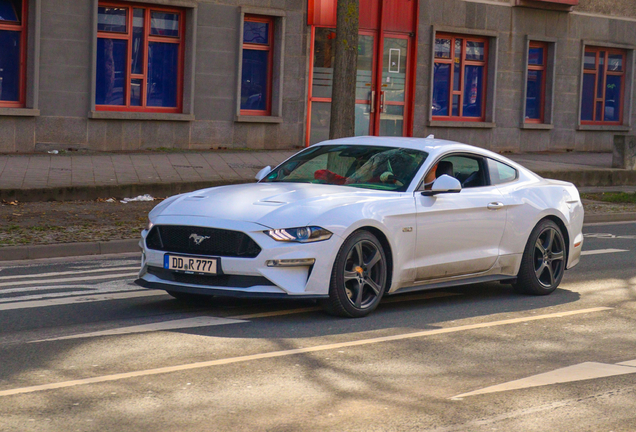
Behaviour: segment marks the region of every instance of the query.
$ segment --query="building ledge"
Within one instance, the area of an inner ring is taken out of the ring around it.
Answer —
[[[520,127],[521,129],[532,130],[550,130],[554,129],[554,125],[550,124],[527,123],[526,123],[523,123]]]
[[[571,12],[574,6],[578,6],[579,0],[514,0],[514,6],[518,6],[534,8],[551,10],[567,12]]]
[[[239,115],[235,117],[235,122],[258,123],[283,123],[283,117],[277,116],[257,116]]]
[[[0,108],[0,116],[5,116],[28,117],[35,117],[40,116],[40,109],[22,108]]]
[[[475,122],[465,121],[467,122],[459,121],[443,121],[431,120],[427,123],[429,127],[459,128],[466,128],[487,129],[496,127],[496,123],[492,122]]]
[[[126,112],[122,111],[118,112],[108,111],[92,111],[88,113],[88,118],[95,119],[125,120],[174,121],[194,121],[196,117],[192,114],[164,113],[136,112]]]
[[[583,131],[600,131],[621,132],[628,132],[632,129],[630,126],[620,125],[578,125],[576,130]]]

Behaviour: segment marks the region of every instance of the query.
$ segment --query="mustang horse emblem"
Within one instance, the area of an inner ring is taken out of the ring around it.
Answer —
[[[189,239],[193,239],[195,244],[198,245],[200,245],[205,239],[209,239],[211,237],[209,236],[201,236],[197,234],[194,233],[190,235]]]

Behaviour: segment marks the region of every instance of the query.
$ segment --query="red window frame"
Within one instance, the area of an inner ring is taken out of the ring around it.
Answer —
[[[488,65],[489,38],[483,37],[457,34],[437,33],[434,39],[451,39],[451,46],[450,59],[440,58],[434,56],[434,64],[447,64],[451,65],[450,69],[448,87],[449,94],[448,101],[448,116],[432,116],[432,120],[437,121],[462,121],[481,122],[485,121],[486,110]],[[483,66],[482,103],[482,117],[466,117],[462,116],[463,112],[465,66]],[[466,48],[467,42],[477,42],[484,43],[484,61],[466,60]],[[460,83],[459,90],[453,90],[454,86],[454,77],[455,49],[456,39],[462,39],[462,54],[460,60]],[[459,95],[459,116],[452,116],[452,101],[454,95]],[[435,50],[435,40],[433,40],[433,50]]]
[[[244,49],[266,51],[268,52],[267,78],[266,99],[266,110],[254,110],[240,109],[240,115],[257,116],[271,116],[272,94],[272,80],[273,64],[274,42],[274,18],[270,17],[254,15],[245,15],[244,22],[260,22],[269,24],[268,39],[268,44],[263,44],[245,43],[243,34],[240,35],[242,42],[242,46],[241,56]],[[238,78],[242,81],[242,76]],[[243,61],[241,57],[241,62]],[[241,103],[239,99],[239,104]]]
[[[24,108],[26,105],[26,75],[27,53],[27,21],[28,23],[27,8],[28,0],[22,0],[21,5],[21,20],[19,24],[6,21],[0,21],[0,30],[20,32],[20,56],[19,101],[0,101],[0,107],[5,108]]]
[[[97,38],[118,39],[127,41],[126,83],[125,88],[125,105],[96,105],[95,109],[99,111],[180,113],[183,108],[183,86],[185,51],[185,10],[177,8],[170,8],[142,3],[124,3],[105,1],[99,1],[98,7],[114,7],[127,9],[126,18],[126,33],[98,31]],[[150,42],[171,43],[179,44],[177,79],[177,107],[147,107],[148,54]],[[143,66],[143,74],[132,74],[133,16],[133,9],[144,9]],[[151,35],[151,11],[174,13],[179,15],[179,37]],[[130,106],[130,92],[132,79],[142,79],[141,93],[141,106]]]
[[[594,75],[594,96],[592,116],[593,119],[597,119],[597,107],[600,102],[602,109],[600,121],[596,120],[581,120],[582,125],[623,125],[623,106],[625,94],[625,76],[627,64],[626,62],[627,54],[625,50],[611,48],[586,46],[584,51],[583,62],[583,75]],[[605,111],[607,76],[609,75],[621,77],[621,91],[619,105],[620,108],[618,121],[604,121]],[[601,52],[605,52],[604,57],[603,89],[605,90],[599,98],[598,95],[598,73],[600,56]],[[622,55],[622,71],[618,72],[608,70],[610,55]],[[585,53],[595,53],[595,68],[593,71],[589,69],[585,69]],[[581,109],[583,104],[583,95],[581,92]]]
[[[528,49],[528,56],[527,71],[539,71],[541,77],[540,104],[540,114],[539,119],[535,119],[525,118],[525,123],[538,124],[543,124],[545,120],[545,111],[546,79],[548,44],[544,42],[538,42],[530,41]],[[540,48],[543,52],[542,57],[544,62],[540,65],[532,64],[529,63],[529,50],[535,48]],[[526,93],[529,76],[529,72],[526,76]]]

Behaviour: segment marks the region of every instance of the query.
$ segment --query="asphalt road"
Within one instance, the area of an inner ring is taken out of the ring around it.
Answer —
[[[546,298],[517,295],[506,285],[489,283],[387,298],[376,312],[363,320],[340,319],[326,316],[311,302],[252,301],[214,299],[197,304],[180,302],[158,291],[142,290],[132,284],[138,259],[132,255],[0,265],[0,431],[494,431],[635,431],[636,423],[636,222],[585,226],[584,256],[579,266],[567,272],[560,289]]]

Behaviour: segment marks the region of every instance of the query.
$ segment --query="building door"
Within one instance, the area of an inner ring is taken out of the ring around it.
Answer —
[[[396,136],[407,136],[410,132],[406,122],[410,101],[410,73],[411,67],[409,55],[412,36],[405,34],[382,32],[380,37],[376,31],[361,31],[359,35],[358,48],[358,64],[356,84],[355,135]],[[315,27],[312,36],[313,43],[310,94],[309,100],[307,146],[328,139],[331,104],[331,97],[335,51],[335,28]]]
[[[409,49],[410,37],[406,35],[384,34],[381,42],[382,50],[381,66],[378,67],[379,82],[376,91],[379,96],[377,109],[379,114],[375,120],[373,135],[382,136],[407,136],[405,117],[409,92]]]

